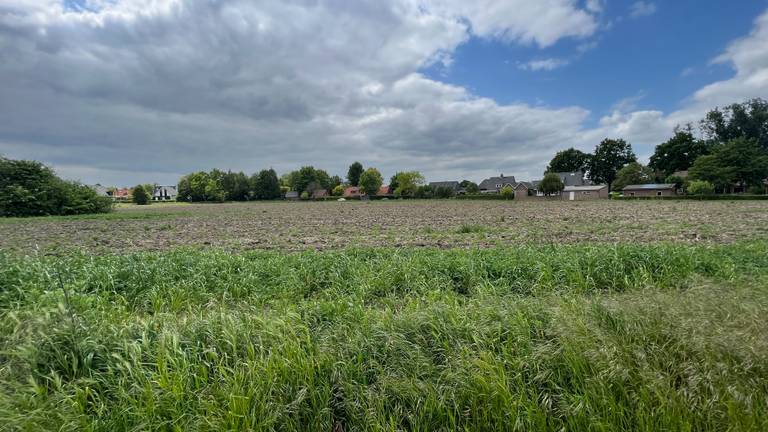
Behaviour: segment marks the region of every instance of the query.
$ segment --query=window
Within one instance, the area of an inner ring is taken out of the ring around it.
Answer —
[[[633,197],[635,196],[635,193],[634,192],[630,192],[630,196]]]
[[[657,191],[656,195],[658,196],[662,196],[662,192],[661,191]]]

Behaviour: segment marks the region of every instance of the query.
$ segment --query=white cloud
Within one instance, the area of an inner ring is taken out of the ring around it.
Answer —
[[[564,59],[552,58],[533,60],[528,62],[517,65],[519,69],[531,71],[549,71],[568,65],[569,61]]]
[[[637,1],[631,5],[630,10],[630,17],[636,18],[648,16],[653,15],[657,11],[657,7],[655,3],[648,1]]]
[[[59,0],[0,0],[0,154],[47,161],[66,175],[87,181],[128,185],[146,181],[175,182],[181,173],[215,167],[251,172],[271,165],[280,172],[310,163],[341,175],[355,158],[380,168],[387,176],[397,169],[420,169],[430,178],[474,178],[498,172],[512,173],[521,178],[537,178],[555,150],[571,145],[589,150],[606,135],[626,138],[643,154],[669,134],[676,123],[698,119],[706,108],[750,96],[766,96],[767,18],[758,19],[752,35],[733,43],[717,61],[733,64],[735,77],[700,89],[678,112],[667,114],[656,111],[618,111],[602,119],[595,128],[584,127],[591,113],[582,108],[503,104],[473,95],[468,89],[428,79],[418,71],[431,64],[449,62],[454,50],[472,35],[546,47],[564,38],[584,38],[596,32],[594,9],[583,9],[576,0],[473,2],[441,0],[292,0],[214,2],[207,0],[90,0],[85,11],[65,10]]]

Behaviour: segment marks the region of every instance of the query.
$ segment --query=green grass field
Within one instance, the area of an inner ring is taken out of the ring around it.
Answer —
[[[232,253],[214,249],[188,249],[100,255],[72,252],[59,257],[0,253],[0,430],[174,430],[387,431],[524,430],[759,431],[768,429],[768,242],[742,241],[728,244],[648,244],[524,245],[478,249],[363,248],[293,253],[260,251]]]

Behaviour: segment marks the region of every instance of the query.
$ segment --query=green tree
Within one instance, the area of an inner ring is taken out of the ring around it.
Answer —
[[[547,173],[539,184],[539,188],[544,194],[551,195],[560,193],[564,189],[564,185],[562,181],[559,176],[554,173]]]
[[[698,157],[709,153],[710,147],[705,141],[699,140],[694,137],[689,125],[685,130],[676,130],[674,136],[664,143],[656,146],[654,154],[651,156],[649,166],[653,169],[662,172],[664,176],[668,176],[677,171],[686,170],[690,168]]]
[[[332,189],[332,195],[335,196],[342,196],[344,192],[344,186],[340,184],[339,184]]]
[[[14,160],[0,157],[0,216],[24,216],[67,215],[110,212],[114,203],[110,197],[99,196],[94,189],[76,182],[62,180],[56,176],[52,169],[36,161]]]
[[[745,138],[754,140],[758,147],[768,151],[768,101],[758,98],[741,103],[732,104],[722,109],[717,108],[707,113],[705,117],[700,123],[701,129],[706,137],[718,143],[723,144],[738,138]]]
[[[226,200],[235,201],[246,201],[250,196],[251,183],[248,177],[242,172],[236,173],[229,171],[222,176],[221,183],[222,188],[226,196]]]
[[[454,189],[449,187],[443,186],[441,186],[434,189],[434,197],[437,198],[442,199],[446,199],[454,197],[456,194]]]
[[[149,204],[150,196],[147,191],[145,185],[138,185],[133,188],[132,193],[132,200],[134,204],[139,205],[145,205]]]
[[[471,181],[467,180],[463,180],[460,184],[461,188],[463,188],[466,194],[475,194],[479,193],[479,186],[475,183]]]
[[[421,185],[417,187],[413,197],[421,199],[430,199],[434,197],[434,192],[433,188],[429,185]]]
[[[397,197],[411,198],[417,196],[417,193],[420,187],[424,185],[425,180],[422,174],[417,171],[409,171],[405,172],[400,172],[396,174],[390,184],[394,194]],[[430,195],[432,192],[430,188]]]
[[[695,180],[690,182],[687,189],[687,193],[690,195],[700,195],[698,196],[707,195],[711,195],[715,193],[715,188],[713,184],[707,181],[701,180]]]
[[[684,187],[686,183],[686,182],[685,178],[679,176],[675,176],[673,175],[671,176],[667,176],[664,181],[665,183],[670,184],[674,184],[676,188],[676,189],[680,189]]]
[[[364,170],[362,164],[358,162],[353,162],[355,163],[351,164],[348,170],[347,178],[350,185],[355,186],[359,186],[360,178]]]
[[[500,195],[505,199],[510,200],[514,199],[515,195],[514,189],[511,186],[507,185],[500,190]]]
[[[369,168],[360,175],[359,181],[359,185],[362,190],[369,196],[375,196],[383,183],[383,178],[380,172],[375,168]]]
[[[622,139],[605,139],[597,146],[593,155],[588,162],[589,178],[596,183],[604,183],[608,185],[610,190],[618,172],[621,168],[637,159],[629,143]]]
[[[584,171],[587,167],[590,159],[590,155],[574,148],[569,148],[569,149],[558,152],[551,161],[546,170],[546,172],[550,173]]]
[[[654,182],[654,174],[653,170],[636,162],[633,162],[628,164],[618,171],[615,179],[613,185],[616,190],[623,190],[623,188],[629,185],[640,184],[649,184]]]
[[[712,154],[699,157],[689,171],[690,179],[705,180],[713,184],[717,189],[729,192],[734,185],[739,184],[746,186],[760,185],[768,175],[768,152],[760,147],[755,140],[741,137],[734,139],[722,146],[718,146]]]
[[[282,194],[281,195],[280,183],[277,174],[274,169],[269,169],[261,170],[258,174],[254,174],[251,178],[251,186],[253,198],[259,200],[272,200],[281,198]]]

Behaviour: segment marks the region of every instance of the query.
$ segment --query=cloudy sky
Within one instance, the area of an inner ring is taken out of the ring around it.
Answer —
[[[500,172],[523,179],[537,178],[555,151],[572,146],[591,151],[603,137],[627,138],[641,157],[649,156],[654,146],[669,137],[675,125],[698,120],[707,109],[752,97],[768,97],[768,1],[677,0],[673,1],[575,0],[0,0],[0,155],[45,161],[66,177],[90,183],[130,185],[142,182],[175,183],[181,174],[214,167],[251,172],[271,165],[281,173],[308,164],[342,175],[354,159],[379,168],[387,177],[396,170],[419,169],[431,180],[471,178],[476,181]]]

